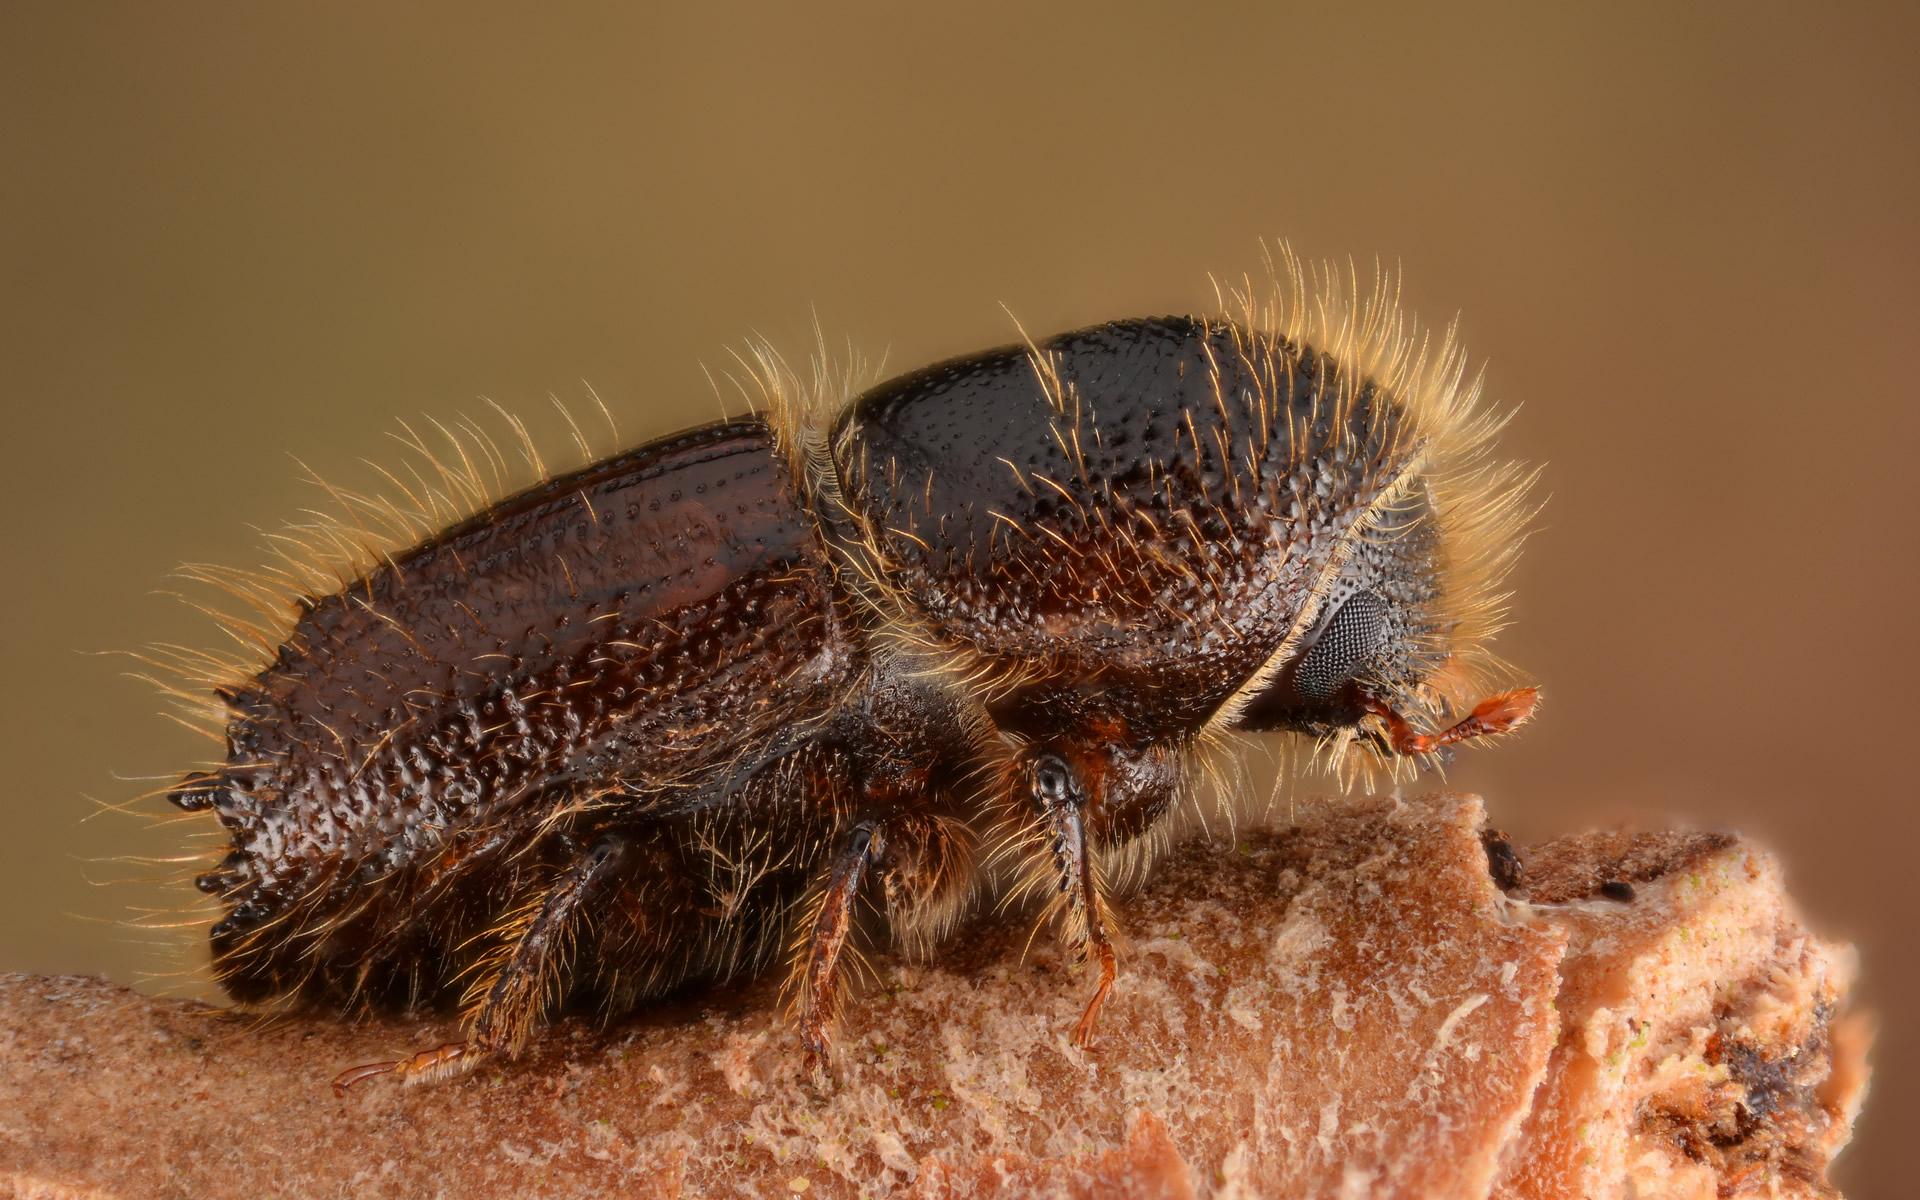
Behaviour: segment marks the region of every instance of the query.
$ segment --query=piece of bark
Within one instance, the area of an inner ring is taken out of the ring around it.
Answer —
[[[925,1197],[1572,1196],[1762,1194],[1825,1196],[1825,1163],[1844,1144],[1864,1083],[1864,1028],[1841,1014],[1852,969],[1847,953],[1802,932],[1767,855],[1720,834],[1586,835],[1511,856],[1482,834],[1478,799],[1446,795],[1414,801],[1351,801],[1305,807],[1293,828],[1179,850],[1123,909],[1123,973],[1089,1052],[1066,1040],[1091,983],[1047,945],[1014,920],[978,924],[931,966],[877,957],[879,984],[856,994],[840,1037],[839,1083],[822,1096],[799,1082],[799,1050],[770,980],[667,1004],[600,1032],[572,1021],[551,1030],[526,1058],[450,1084],[364,1087],[340,1101],[327,1086],[337,1069],[448,1040],[451,1025],[252,1019],[79,979],[0,976],[0,1190],[23,1196],[544,1196],[909,1195]]]
[[[1527,897],[1571,936],[1560,970],[1560,1042],[1498,1194],[1526,1198],[1617,1194],[1622,1174],[1632,1183],[1627,1194],[1680,1199],[1738,1195],[1827,1196],[1826,1165],[1845,1143],[1865,1089],[1865,1019],[1851,1016],[1835,1021],[1853,976],[1852,951],[1816,940],[1801,928],[1784,895],[1776,862],[1725,834],[1586,834],[1553,842],[1526,857]],[[1607,898],[1630,892],[1630,903]]]

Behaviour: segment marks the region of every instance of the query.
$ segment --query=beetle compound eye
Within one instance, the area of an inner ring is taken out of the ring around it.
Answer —
[[[1336,610],[1313,645],[1302,658],[1296,671],[1295,686],[1300,696],[1308,701],[1323,702],[1331,700],[1338,688],[1373,662],[1385,646],[1388,638],[1388,604],[1377,592],[1361,591],[1346,599]]]
[[[1075,790],[1071,771],[1067,763],[1059,755],[1047,754],[1037,759],[1032,766],[1032,787],[1035,801],[1044,808],[1068,804],[1073,798]]]

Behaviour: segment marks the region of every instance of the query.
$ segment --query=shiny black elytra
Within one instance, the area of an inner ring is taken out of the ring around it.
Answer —
[[[1450,724],[1489,605],[1488,507],[1510,513],[1510,475],[1477,467],[1489,429],[1439,371],[1410,366],[1388,337],[1335,356],[1249,318],[1126,320],[954,360],[878,385],[824,425],[745,418],[684,432],[537,485],[376,564],[337,594],[306,598],[270,664],[220,692],[228,710],[226,763],[182,780],[174,802],[217,813],[233,850],[200,881],[228,910],[210,932],[218,979],[237,1000],[399,1007],[459,1001],[464,1040],[342,1074],[337,1087],[380,1072],[431,1077],[519,1051],[561,1004],[587,1002],[617,1012],[679,983],[790,963],[807,1057],[824,1067],[843,951],[854,936],[931,949],[992,883],[1030,890],[1099,979],[1074,1035],[1084,1044],[1116,975],[1109,892],[1151,857],[1207,746],[1241,731],[1290,730],[1388,763],[1517,726],[1532,710],[1532,689],[1499,693]]]

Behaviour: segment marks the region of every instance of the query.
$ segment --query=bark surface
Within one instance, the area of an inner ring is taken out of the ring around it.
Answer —
[[[492,1196],[1352,1196],[1471,1197],[1829,1195],[1825,1166],[1846,1140],[1864,1088],[1865,1020],[1846,1011],[1852,955],[1802,929],[1770,856],[1734,836],[1706,833],[1586,834],[1514,853],[1485,831],[1478,798],[1443,796],[1306,805],[1290,828],[1180,849],[1122,909],[1122,972],[1090,1051],[1068,1043],[1090,981],[1011,919],[976,923],[932,966],[878,956],[875,982],[854,995],[838,1042],[839,1082],[823,1093],[801,1082],[799,1046],[770,981],[674,1001],[605,1029],[570,1021],[547,1033],[524,1059],[445,1084],[366,1087],[337,1100],[327,1082],[340,1069],[453,1038],[451,1024],[256,1018],[144,996],[92,979],[0,976],[0,1193],[31,1197]]]

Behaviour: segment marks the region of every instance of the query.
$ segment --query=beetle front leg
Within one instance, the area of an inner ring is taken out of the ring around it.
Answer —
[[[1064,759],[1047,753],[1034,761],[1031,774],[1033,800],[1040,810],[1054,865],[1054,898],[1048,909],[1060,912],[1066,924],[1065,941],[1085,959],[1090,958],[1098,963],[1099,977],[1096,989],[1074,1030],[1072,1041],[1079,1046],[1088,1046],[1099,1014],[1111,991],[1117,972],[1117,959],[1110,937],[1111,914],[1096,858],[1088,844],[1085,816],[1087,804],[1086,791]]]

